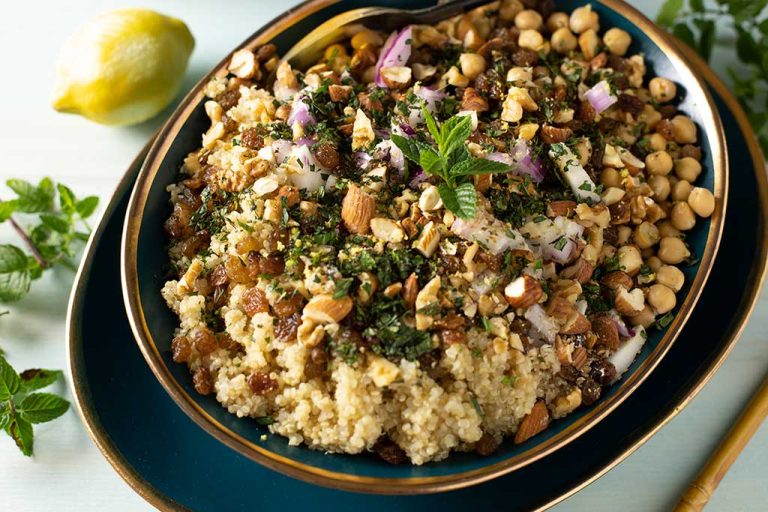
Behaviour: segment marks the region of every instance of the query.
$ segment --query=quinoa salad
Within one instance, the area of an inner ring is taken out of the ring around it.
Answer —
[[[703,168],[695,123],[675,107],[678,91],[672,80],[648,75],[643,55],[633,53],[629,33],[603,25],[589,4],[568,13],[557,11],[555,2],[506,0],[489,4],[433,26],[410,25],[390,34],[356,26],[309,69],[292,69],[270,45],[234,52],[226,76],[216,76],[205,86],[205,111],[211,122],[200,147],[184,160],[177,183],[168,187],[173,212],[166,222],[170,275],[161,293],[180,321],[171,345],[174,362],[188,365],[196,392],[214,396],[230,413],[259,424],[290,443],[328,452],[356,454],[373,451],[388,462],[421,464],[446,458],[453,450],[492,454],[505,439],[520,444],[546,430],[551,422],[598,401],[605,389],[620,380],[644,345],[648,331],[669,325],[686,277],[679,267],[696,263],[684,235],[716,208],[712,192],[695,184]]]

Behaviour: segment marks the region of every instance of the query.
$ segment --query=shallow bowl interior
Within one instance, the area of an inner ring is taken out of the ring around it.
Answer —
[[[699,262],[684,269],[687,279],[674,320],[665,331],[652,331],[644,348],[623,380],[607,392],[599,403],[556,422],[545,432],[520,445],[505,442],[493,455],[482,458],[470,453],[456,453],[443,461],[416,467],[408,465],[392,466],[373,456],[330,455],[302,447],[290,447],[283,437],[271,435],[261,440],[268,430],[247,419],[238,419],[220,406],[212,396],[201,396],[195,393],[186,366],[173,363],[170,353],[170,343],[177,320],[160,295],[167,269],[166,240],[161,224],[171,214],[166,187],[174,182],[184,157],[200,146],[201,135],[210,124],[203,107],[201,85],[196,86],[164,128],[151,150],[133,193],[126,221],[123,243],[123,286],[129,317],[140,347],[154,373],[179,405],[201,426],[234,449],[274,469],[315,483],[353,490],[377,492],[428,492],[460,487],[488,479],[534,461],[578,436],[620,403],[657,364],[675,338],[697,299],[713,261],[722,227],[727,179],[724,144],[719,119],[706,92],[683,59],[644,17],[623,3],[613,0],[591,3],[600,16],[602,27],[619,27],[629,32],[633,40],[630,53],[644,52],[649,75],[665,76],[676,82],[682,99],[677,106],[697,123],[703,155],[704,171],[696,184],[714,191],[720,203],[711,220],[702,221],[687,235],[686,240]],[[428,0],[355,0],[340,2],[315,0],[288,12],[247,40],[243,46],[252,47],[271,41],[283,52],[317,25],[338,13],[353,8],[383,5],[406,8],[425,7],[435,2]],[[588,2],[581,0],[557,1],[559,10],[569,11]],[[226,59],[212,73],[221,73]]]

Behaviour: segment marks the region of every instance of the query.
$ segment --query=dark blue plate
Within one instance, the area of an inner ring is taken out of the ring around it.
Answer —
[[[413,496],[376,496],[336,491],[307,484],[271,471],[232,450],[201,429],[177,407],[149,369],[135,343],[124,312],[119,279],[120,234],[128,197],[144,153],[135,161],[118,188],[88,248],[70,304],[68,343],[74,396],[89,433],[116,470],[138,492],[158,508],[166,510],[189,509],[204,511],[304,510],[363,510],[367,512],[401,510],[496,510],[527,510],[548,506],[588,484],[633,451],[688,403],[719,366],[741,331],[761,285],[766,257],[766,220],[768,213],[768,189],[762,159],[744,117],[730,93],[695,56],[691,56],[712,85],[726,129],[733,178],[723,244],[708,284],[684,331],[654,373],[618,408],[586,434],[542,460],[487,483],[444,494]],[[731,322],[711,322],[711,318],[731,318]]]
[[[391,465],[372,455],[331,455],[302,446],[289,446],[285,438],[275,435],[263,437],[268,431],[249,418],[239,418],[227,412],[212,395],[202,396],[194,391],[187,366],[173,363],[170,347],[179,320],[167,307],[159,291],[166,281],[167,239],[160,220],[170,215],[167,186],[176,181],[178,168],[188,153],[199,147],[201,134],[210,122],[204,111],[201,85],[192,91],[166,125],[150,152],[133,193],[125,225],[122,269],[126,302],[136,338],[151,368],[172,397],[196,422],[223,442],[258,461],[288,474],[333,487],[376,492],[425,492],[469,485],[514,470],[543,456],[582,435],[630,394],[663,357],[690,313],[711,267],[722,227],[722,209],[726,178],[719,121],[698,80],[670,41],[648,20],[626,4],[613,0],[592,2],[604,25],[621,27],[631,34],[633,40],[632,53],[643,53],[650,73],[670,78],[679,84],[681,102],[677,106],[698,124],[704,171],[696,184],[714,191],[719,205],[711,219],[698,221],[694,229],[686,233],[686,242],[700,259],[699,263],[685,268],[686,284],[680,294],[674,319],[666,330],[650,330],[648,341],[620,383],[610,388],[595,406],[580,409],[566,418],[554,422],[547,430],[522,444],[506,442],[492,455],[483,458],[473,453],[457,453],[442,461],[421,466]],[[272,41],[283,52],[307,32],[340,11],[367,6],[418,7],[433,4],[434,0],[349,0],[337,3],[317,0],[305,4],[299,9],[316,10],[304,17],[297,12],[282,15],[246,43],[254,46],[257,37]],[[587,0],[562,0],[557,7],[568,11],[585,4]]]

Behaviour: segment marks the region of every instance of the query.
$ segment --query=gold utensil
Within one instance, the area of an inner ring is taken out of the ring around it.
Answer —
[[[414,10],[408,10],[380,7],[359,8],[342,13],[326,21],[313,30],[292,47],[283,57],[296,68],[304,69],[316,63],[326,47],[349,35],[356,27],[363,26],[387,32],[405,27],[412,24],[433,24],[464,12],[477,6],[489,3],[489,0],[460,0],[422,9]]]
[[[768,413],[768,378],[766,378],[757,392],[753,397],[736,422],[717,449],[711,456],[704,467],[684,493],[676,507],[674,512],[697,512],[703,510],[722,479],[755,432],[759,427]]]

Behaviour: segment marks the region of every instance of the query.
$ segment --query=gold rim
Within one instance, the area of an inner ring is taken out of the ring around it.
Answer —
[[[408,494],[447,491],[483,482],[518,469],[543,457],[578,437],[613,410],[637,388],[664,356],[689,316],[707,280],[718,249],[724,223],[728,182],[726,145],[721,121],[706,87],[690,69],[685,58],[670,38],[641,13],[621,0],[599,0],[605,5],[619,13],[631,23],[640,28],[666,55],[690,87],[688,93],[705,114],[702,129],[707,133],[714,165],[714,194],[717,199],[699,269],[677,315],[656,347],[635,371],[615,392],[565,429],[527,451],[495,464],[457,474],[436,477],[396,478],[365,477],[332,471],[312,466],[275,454],[231,431],[204,411],[172,376],[161,355],[147,326],[139,297],[137,270],[137,250],[139,230],[150,187],[173,140],[188,117],[203,98],[202,89],[208,78],[203,79],[188,95],[163,129],[151,149],[133,191],[126,216],[121,249],[121,275],[124,299],[131,328],[143,354],[153,372],[177,404],[202,428],[228,446],[271,469],[319,485],[352,491],[385,494]],[[309,14],[339,0],[316,0],[289,14],[264,32],[248,40],[242,47],[254,48]],[[227,60],[223,60],[209,76],[226,74]]]

